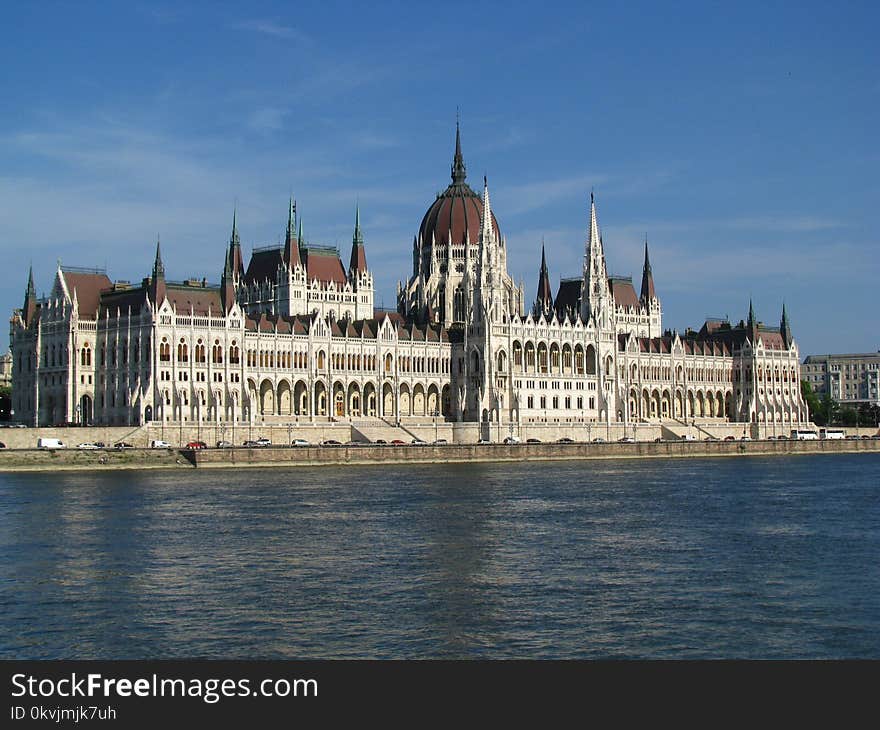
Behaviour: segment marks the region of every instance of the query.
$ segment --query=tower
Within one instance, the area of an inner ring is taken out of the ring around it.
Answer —
[[[780,325],[780,332],[786,348],[790,348],[793,342],[793,338],[789,321],[786,310],[785,303],[783,302],[781,322]]]
[[[28,278],[22,311],[25,327],[29,326],[33,319],[36,312],[36,293],[33,278],[32,266],[30,266]]]
[[[156,252],[152,271],[150,289],[151,300],[156,307],[160,306],[164,300],[166,295],[166,287],[164,266],[161,258],[160,245],[160,241],[157,235]]]
[[[542,241],[542,247],[541,264],[539,273],[538,286],[534,310],[534,315],[537,317],[542,315],[549,318],[553,311],[553,299],[545,253],[545,248]]]
[[[639,301],[643,312],[643,317],[648,337],[657,337],[661,335],[662,329],[662,312],[660,303],[656,293],[652,269],[649,257],[647,236],[645,242],[645,252],[640,297]]]
[[[585,323],[594,317],[598,327],[605,328],[609,327],[613,310],[613,302],[608,283],[608,278],[603,245],[599,231],[595,201],[591,191],[590,200],[590,220],[584,262],[581,301],[581,318]]]

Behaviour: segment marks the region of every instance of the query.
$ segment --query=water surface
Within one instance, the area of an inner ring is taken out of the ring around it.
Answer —
[[[40,474],[0,474],[0,656],[7,658],[375,658],[519,658],[880,657],[880,456],[872,454],[810,456],[274,469]]]

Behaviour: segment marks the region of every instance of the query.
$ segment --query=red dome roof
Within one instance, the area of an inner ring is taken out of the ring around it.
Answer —
[[[424,216],[418,234],[424,246],[430,246],[435,239],[438,244],[445,244],[451,240],[453,245],[463,245],[468,237],[472,245],[479,241],[483,209],[482,198],[465,183],[466,171],[461,152],[459,131],[457,126],[456,137],[456,149],[452,167],[452,182],[444,192],[439,194]],[[496,236],[500,237],[500,230],[493,211],[492,222]]]

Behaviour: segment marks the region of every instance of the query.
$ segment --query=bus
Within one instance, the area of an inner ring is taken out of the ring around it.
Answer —
[[[790,437],[793,440],[818,440],[818,434],[814,431],[810,430],[796,429],[792,429]]]
[[[835,428],[820,428],[820,438],[824,440],[834,440],[838,439],[841,440],[845,439],[845,432],[843,429]]]

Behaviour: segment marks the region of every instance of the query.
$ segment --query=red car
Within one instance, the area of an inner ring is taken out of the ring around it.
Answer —
[[[207,448],[207,444],[202,441],[190,441],[186,446],[187,449],[195,450],[199,449],[203,449]]]

